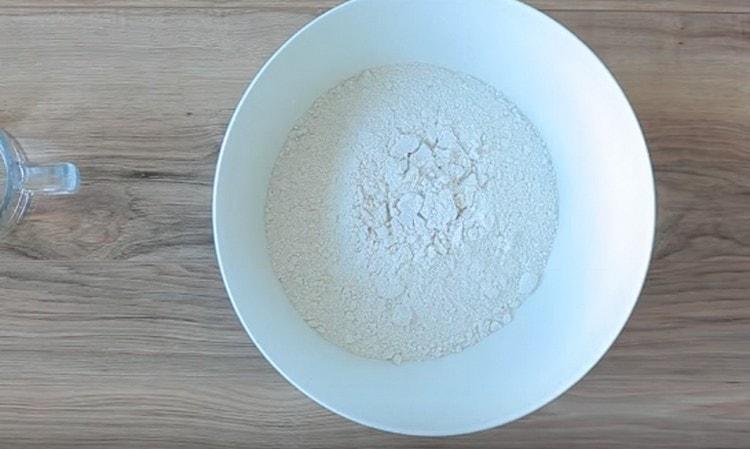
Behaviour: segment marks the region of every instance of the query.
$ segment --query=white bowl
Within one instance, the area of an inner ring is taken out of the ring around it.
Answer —
[[[655,205],[653,179],[647,149],[637,120],[621,89],[599,59],[574,35],[542,13],[515,1],[478,0],[400,1],[359,0],[346,3],[317,18],[286,42],[260,71],[241,99],[223,142],[215,179],[213,219],[216,248],[223,278],[237,314],[258,348],[280,373],[305,394],[327,408],[361,424],[393,432],[420,435],[449,435],[476,431],[507,423],[539,408],[571,387],[601,358],[622,329],[636,301],[646,274],[653,240]],[[271,267],[264,230],[264,203],[272,166],[291,126],[321,93],[367,67],[411,61],[430,63],[473,75],[499,88],[535,123],[548,145],[557,171],[559,194],[559,229],[543,280],[536,292],[520,307],[512,324],[462,352],[433,361],[401,364],[358,358],[327,342],[304,323],[288,301]]]

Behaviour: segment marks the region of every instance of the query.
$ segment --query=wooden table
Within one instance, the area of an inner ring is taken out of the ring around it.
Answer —
[[[532,2],[575,31],[603,58],[626,89],[645,129],[656,172],[659,202],[657,242],[649,279],[632,318],[613,348],[583,381],[541,411],[503,428],[451,439],[421,439],[387,434],[355,425],[315,405],[281,378],[249,342],[227,300],[216,265],[210,228],[210,194],[219,144],[232,110],[250,78],[285,38],[338,0],[153,0],[1,0],[0,5],[0,125],[15,134],[37,162],[68,159],[78,162],[84,181],[79,196],[37,201],[30,217],[0,247],[0,448],[110,447],[221,448],[305,447],[450,448],[750,448],[750,0],[536,0]]]

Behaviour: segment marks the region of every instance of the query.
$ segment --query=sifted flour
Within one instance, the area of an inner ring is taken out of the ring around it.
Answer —
[[[491,87],[469,76],[425,64],[404,64],[369,69],[345,81],[318,98],[291,131],[274,167],[267,198],[267,233],[273,267],[288,296],[302,317],[325,338],[358,355],[397,362],[430,359],[462,350],[510,322],[515,308],[537,287],[551,249],[557,222],[557,194],[554,170],[542,139],[521,112]]]

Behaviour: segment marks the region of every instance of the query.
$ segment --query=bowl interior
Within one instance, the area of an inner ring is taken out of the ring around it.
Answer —
[[[258,75],[241,102],[227,132],[218,167],[214,195],[214,232],[223,277],[239,317],[260,350],[287,379],[319,403],[359,423],[395,432],[428,435],[464,433],[498,425],[533,411],[569,388],[591,368],[613,342],[633,308],[646,273],[653,238],[654,216],[653,181],[647,151],[637,120],[620,88],[600,61],[572,34],[544,15],[520,3],[484,0],[427,2],[359,0],[348,3],[315,20],[283,46]],[[557,171],[559,191],[559,229],[544,278],[536,292],[519,308],[513,323],[463,352],[433,361],[398,365],[355,357],[323,340],[301,320],[290,305],[272,271],[264,231],[264,205],[271,168],[290,128],[315,98],[344,79],[370,66],[413,61],[430,63],[471,74],[499,88],[535,122],[549,148]]]

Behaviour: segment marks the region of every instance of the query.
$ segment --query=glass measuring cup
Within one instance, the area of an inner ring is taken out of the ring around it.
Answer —
[[[4,130],[0,129],[0,239],[4,236],[21,220],[31,204],[31,200],[34,195],[63,195],[75,193],[78,189],[80,180],[78,168],[70,162],[47,165],[34,165],[29,163],[20,146],[14,138]]]

